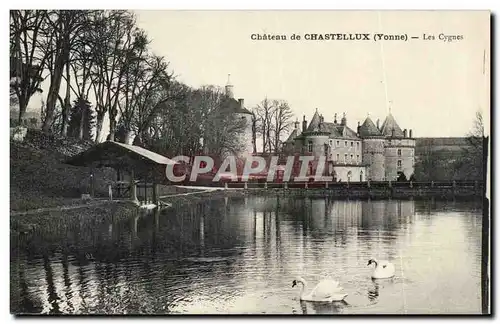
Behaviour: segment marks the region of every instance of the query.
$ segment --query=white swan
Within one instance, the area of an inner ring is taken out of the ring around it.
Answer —
[[[300,283],[302,284],[300,295],[300,300],[304,301],[321,302],[326,302],[341,301],[348,295],[343,292],[343,288],[339,286],[339,282],[329,279],[325,279],[319,282],[313,290],[308,294],[305,293],[305,289],[307,285],[306,281],[300,277],[292,282],[292,287],[294,287]]]
[[[394,276],[395,274],[395,269],[394,265],[390,262],[385,260],[377,260],[373,258],[368,261],[367,267],[373,263],[375,264],[375,267],[372,273],[371,277],[374,279],[381,279],[390,278]]]

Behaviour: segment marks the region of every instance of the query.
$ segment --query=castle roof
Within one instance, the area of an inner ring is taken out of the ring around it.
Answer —
[[[228,109],[229,112],[238,113],[248,114],[252,114],[252,112],[241,106],[239,102],[235,99],[230,97],[227,97],[222,100],[221,105],[224,108]]]
[[[398,137],[402,137],[404,135],[403,132],[395,120],[391,113],[389,113],[389,114],[384,121],[380,130],[383,135],[388,136],[392,136],[392,130],[394,130],[394,136]]]
[[[336,125],[337,132],[340,134],[340,137],[350,139],[359,139],[356,132],[349,128],[348,126],[344,125]],[[329,137],[337,137],[339,136],[334,136],[333,134]]]
[[[360,127],[360,136],[362,137],[377,136],[381,136],[382,134],[380,131],[373,122],[370,117],[367,117],[363,123]]]
[[[340,138],[355,139],[359,139],[357,133],[351,129],[346,125],[338,124],[339,123],[324,122],[324,120],[321,124],[321,116],[316,108],[316,110],[307,128],[306,129],[305,133],[312,132],[320,132],[329,133],[329,138]],[[302,135],[298,132],[293,131],[287,141],[288,142],[299,135]]]
[[[298,129],[294,129],[288,138],[285,142],[286,143],[293,143],[294,139],[300,135],[299,131]]]
[[[324,126],[325,132],[329,132],[330,133],[330,137],[342,137],[342,129],[339,129],[339,124],[332,123],[328,122],[329,123],[324,123]]]
[[[313,116],[307,129],[306,128],[306,132],[312,132],[319,131],[320,117],[317,108]]]

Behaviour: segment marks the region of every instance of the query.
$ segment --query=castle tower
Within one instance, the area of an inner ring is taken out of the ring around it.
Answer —
[[[377,127],[368,116],[358,130],[359,134],[362,139],[362,163],[367,166],[367,179],[374,181],[383,181],[385,177],[385,150],[384,146],[385,142],[385,138]]]
[[[382,125],[380,131],[385,138],[385,179],[395,181],[403,172],[407,180],[414,173],[415,153],[415,140],[410,129],[409,136],[406,129],[402,130],[399,126],[391,113],[389,113]]]
[[[300,123],[298,119],[298,117],[294,123],[294,128],[288,138],[284,143],[283,151],[288,154],[293,153],[296,148],[295,145],[295,140],[302,132],[300,127]],[[300,148],[301,146],[297,147]]]
[[[228,74],[228,79],[227,83],[225,87],[225,91],[226,95],[230,98],[234,98],[233,86],[230,80],[230,74]]]
[[[235,114],[236,119],[244,120],[243,125],[244,129],[240,136],[240,142],[242,146],[242,155],[251,155],[257,152],[254,152],[253,138],[252,127],[252,119],[253,115],[250,111],[245,108],[244,103],[244,99],[240,98],[238,101],[238,108]]]
[[[316,110],[307,129],[303,132],[303,136],[305,140],[305,154],[313,154],[315,157],[324,156],[329,152],[324,150],[326,150],[325,143],[329,142],[328,141],[328,133],[324,128],[324,121],[323,116],[319,114],[318,109]]]
[[[238,155],[242,156],[246,156],[254,154],[253,136],[252,129],[252,119],[253,115],[250,111],[245,108],[244,103],[244,99],[240,98],[238,100],[234,99],[233,85],[230,80],[230,74],[228,74],[228,80],[225,89],[227,97],[221,105],[225,105],[228,110],[232,112],[233,116],[238,124],[241,123],[242,128],[237,140],[239,145]]]

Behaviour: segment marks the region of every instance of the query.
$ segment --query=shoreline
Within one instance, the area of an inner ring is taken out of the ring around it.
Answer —
[[[302,188],[250,188],[246,189],[240,188],[199,187],[179,186],[184,192],[160,197],[161,202],[171,205],[165,208],[173,208],[182,206],[188,204],[214,200],[225,198],[263,196],[271,196],[305,198],[329,198],[341,200],[385,200],[383,199],[405,200],[479,200],[483,198],[482,196],[470,194],[469,192],[456,192],[452,190],[422,191],[415,190],[411,191],[363,190],[336,190],[321,188],[310,188],[306,189]],[[10,210],[10,216],[19,216],[57,212],[68,210],[104,207],[107,205],[124,205],[137,206],[132,201],[124,199],[116,199],[111,201],[104,198],[97,198],[87,201],[76,198],[72,199],[54,198],[54,200],[63,202],[63,204],[56,205],[42,206],[38,208]]]

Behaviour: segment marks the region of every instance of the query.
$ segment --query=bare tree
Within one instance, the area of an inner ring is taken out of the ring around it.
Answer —
[[[257,118],[255,111],[256,110],[252,110],[251,123],[252,121],[252,137],[253,153],[256,153],[257,151],[256,141],[257,139],[257,133],[258,129],[257,127],[258,123]]]
[[[151,56],[148,60],[147,76],[141,86],[141,91],[137,97],[137,103],[132,126],[138,135],[146,135],[151,124],[160,111],[163,105],[167,103],[170,100],[177,98],[177,94],[171,91],[172,81],[172,75],[168,71],[168,62],[165,61],[163,57],[155,56]]]
[[[74,44],[75,36],[79,34],[81,30],[86,24],[85,16],[87,12],[79,10],[52,10],[47,13],[47,17],[44,32],[46,40],[43,50],[47,56],[46,66],[50,76],[50,84],[47,96],[46,111],[46,116],[42,129],[48,131],[53,120],[55,111],[56,100],[60,100],[62,109],[62,134],[66,135],[69,118],[69,111],[71,106],[70,97],[70,87],[67,85],[66,97],[64,103],[60,96],[60,88],[64,73],[69,84],[69,71],[70,53]]]
[[[203,126],[203,135],[207,140],[208,151],[215,156],[222,156],[226,154],[235,154],[241,151],[243,144],[241,141],[241,136],[244,131],[246,122],[242,119],[237,118],[231,109],[228,98],[223,92],[221,88],[211,86],[205,89],[205,99],[201,108],[203,112],[200,116],[200,121]]]
[[[100,11],[94,23],[93,39],[95,44],[93,58],[94,62],[91,77],[96,103],[97,118],[96,125],[96,140],[99,140],[102,129],[105,114],[109,113],[110,129],[110,139],[113,140],[116,127],[118,111],[118,103],[119,95],[123,85],[125,72],[128,67],[128,61],[130,53],[130,49],[133,45],[133,33],[135,30],[135,16],[129,12],[124,10]]]
[[[195,123],[190,119],[192,115],[189,112],[190,105],[189,104],[192,89],[184,84],[177,82],[173,82],[168,90],[168,100],[164,101],[158,105],[158,113],[153,118],[149,126],[148,124],[154,147],[159,151],[167,155],[185,154],[184,150],[190,150],[186,146],[187,137],[190,133],[189,126]],[[142,124],[142,116],[136,123]]]
[[[461,173],[470,179],[482,180],[484,172],[484,161],[485,157],[484,144],[485,138],[483,117],[481,112],[477,110],[472,129],[467,136],[467,141],[468,145],[463,150],[463,156],[461,160]]]
[[[40,85],[43,80],[43,68],[48,55],[40,51],[42,44],[43,35],[41,34],[47,13],[45,10],[10,10],[10,42],[11,64],[11,78],[14,78],[10,85],[12,93],[17,97],[17,101],[19,105],[19,114],[18,123],[21,124],[23,118],[31,97],[37,92],[41,92]]]
[[[274,138],[272,144],[273,151],[277,153],[280,149],[281,143],[281,137],[285,135],[289,130],[292,124],[291,121],[293,117],[293,114],[289,105],[286,101],[282,100],[274,100],[272,105],[274,109],[272,116],[273,116],[273,122],[271,126],[272,133],[274,134]]]
[[[263,142],[263,146],[262,150],[265,154],[265,152],[270,152],[272,144],[271,141],[271,133],[273,118],[274,109],[271,99],[270,101],[267,97],[262,100],[260,104],[254,110],[256,115],[257,121],[257,132],[262,138]]]

